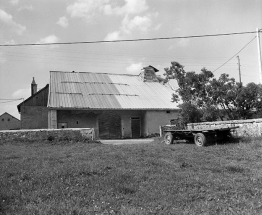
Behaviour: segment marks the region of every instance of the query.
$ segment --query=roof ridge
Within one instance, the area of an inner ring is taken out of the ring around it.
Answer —
[[[100,74],[114,75],[118,75],[131,76],[140,76],[138,75],[133,74],[129,74],[115,73],[107,73],[97,72],[99,73],[95,72],[78,72],[72,71],[74,72],[66,71],[51,71],[49,72],[53,72],[68,73],[85,73]]]

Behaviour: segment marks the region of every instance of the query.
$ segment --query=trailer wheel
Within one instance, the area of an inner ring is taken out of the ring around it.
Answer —
[[[194,137],[194,141],[196,145],[202,147],[202,146],[206,146],[207,144],[207,140],[204,134],[202,133],[197,133]]]
[[[168,143],[168,145],[173,143],[173,136],[171,132],[167,132],[164,137],[164,140],[167,145]]]

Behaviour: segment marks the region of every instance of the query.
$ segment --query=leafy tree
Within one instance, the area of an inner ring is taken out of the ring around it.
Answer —
[[[169,68],[165,68],[166,79],[176,79],[179,87],[176,91],[172,98],[174,102],[178,102],[182,99],[182,104],[178,105],[181,109],[180,115],[184,124],[191,122],[209,121],[222,120],[245,119],[257,116],[262,116],[262,85],[258,85],[254,83],[250,83],[243,87],[241,83],[236,82],[234,78],[230,78],[228,74],[222,74],[218,79],[214,78],[213,73],[205,68],[203,68],[199,74],[192,71],[190,72],[186,72],[183,66],[177,62],[171,62],[171,66]]]
[[[185,102],[179,105],[180,111],[180,116],[179,121],[180,119],[179,125],[183,125],[182,126],[184,129],[188,123],[200,122],[201,120],[202,115],[203,115],[199,108],[195,105],[189,102]]]
[[[253,83],[249,83],[244,87],[242,87],[239,91],[237,96],[236,101],[238,108],[238,115],[245,119],[250,118],[251,118],[255,115],[261,115],[262,105],[262,85],[258,85],[252,82]]]

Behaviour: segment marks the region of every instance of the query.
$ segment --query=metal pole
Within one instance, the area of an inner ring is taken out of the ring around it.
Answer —
[[[259,68],[260,80],[261,85],[262,83],[262,62],[261,55],[260,40],[260,30],[262,29],[257,28],[257,38],[258,50],[258,54]]]
[[[241,80],[241,75],[240,64],[240,60],[238,55],[237,57],[238,61],[239,75],[239,79],[240,85],[242,83]]]

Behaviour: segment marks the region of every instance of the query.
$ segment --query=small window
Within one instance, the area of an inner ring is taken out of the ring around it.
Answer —
[[[77,122],[76,120],[76,124],[79,124],[78,120]]]
[[[1,120],[4,121],[4,119]]]
[[[170,110],[167,110],[166,113],[170,113]]]
[[[10,118],[8,118],[8,121],[10,121]]]

